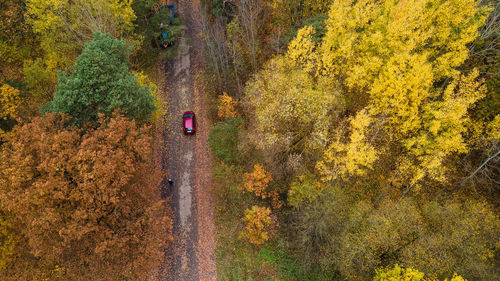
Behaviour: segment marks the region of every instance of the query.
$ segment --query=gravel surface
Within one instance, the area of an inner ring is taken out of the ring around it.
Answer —
[[[165,260],[151,279],[156,280],[216,280],[215,257],[215,231],[213,215],[214,205],[212,194],[210,155],[207,139],[210,126],[206,105],[201,72],[203,68],[203,44],[200,37],[201,27],[199,22],[201,14],[199,0],[181,1],[177,4],[179,16],[187,23],[181,38],[178,43],[179,52],[174,59],[158,62],[158,81],[159,95],[167,105],[167,111],[164,117],[155,124],[155,136],[156,160],[165,172],[165,176],[162,188],[162,194],[165,200],[169,200],[174,216],[174,240],[165,252]],[[197,118],[196,122],[197,130],[196,135],[184,135],[182,131],[182,112],[193,110]],[[173,179],[174,185],[170,187],[167,181],[169,177]]]

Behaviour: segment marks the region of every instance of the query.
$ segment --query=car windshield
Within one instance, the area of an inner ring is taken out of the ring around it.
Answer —
[[[184,117],[194,117],[194,115],[192,114],[188,114],[184,115]]]

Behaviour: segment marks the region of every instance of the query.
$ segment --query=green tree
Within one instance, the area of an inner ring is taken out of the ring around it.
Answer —
[[[128,50],[124,41],[120,41],[105,33],[96,33],[94,39],[86,45],[82,53],[78,58],[72,70],[70,75],[60,74],[53,101],[49,102],[42,108],[42,112],[60,112],[69,114],[73,117],[72,122],[81,125],[87,122],[97,123],[98,113],[103,113],[109,116],[118,108],[129,118],[145,121],[150,119],[155,109],[154,98],[148,87],[140,86],[136,76],[132,75],[129,69]]]
[[[24,68],[24,78],[25,83],[28,88],[26,105],[30,110],[30,111],[38,113],[41,106],[52,100],[56,85],[57,85],[57,72],[54,70],[48,67],[43,58],[38,58],[33,61],[25,61]]]
[[[208,140],[212,153],[219,157],[224,161],[230,163],[236,163],[240,161],[241,155],[238,149],[239,135],[239,130],[243,123],[243,119],[240,117],[234,118],[230,117],[223,121],[218,123],[210,129],[210,132]]]
[[[303,20],[308,18],[322,14],[326,14],[333,0],[273,0],[271,4],[273,10],[273,14],[279,24],[283,25],[284,27],[288,28],[292,26],[300,26]]]

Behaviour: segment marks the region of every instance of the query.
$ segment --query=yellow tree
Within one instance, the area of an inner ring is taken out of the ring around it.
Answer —
[[[239,238],[248,240],[251,244],[260,245],[267,241],[270,237],[269,231],[269,227],[271,224],[271,216],[270,218],[271,211],[269,208],[265,207],[254,206],[250,209],[245,210],[245,215],[243,220],[246,224],[244,231],[240,233]]]
[[[224,91],[223,95],[219,95],[219,103],[217,108],[218,110],[218,117],[223,118],[231,117],[235,118],[238,114],[236,110],[236,107],[238,103],[238,101],[234,99],[226,93]]]
[[[356,112],[350,127],[350,136],[343,141],[331,143],[318,167],[328,181],[344,175],[363,175],[377,160],[394,163],[396,171],[385,175],[386,179],[406,186],[405,193],[426,176],[443,182],[446,169],[442,162],[452,154],[466,152],[467,148],[461,136],[466,130],[467,112],[477,100],[484,96],[484,88],[477,82],[478,72],[460,76],[456,69],[467,57],[467,46],[478,34],[477,29],[483,24],[488,12],[488,8],[477,8],[474,0],[455,0],[439,1],[419,0],[378,2],[369,0],[361,1],[339,0],[333,2],[327,22],[328,31],[318,51],[317,75],[331,78],[331,87],[341,90],[345,99],[347,110]],[[347,152],[336,155],[337,151],[353,151],[351,157],[343,157]],[[365,149],[359,147],[360,136],[364,136]],[[309,65],[305,63],[304,68],[309,69]]]
[[[318,81],[305,70],[295,67],[293,61],[286,57],[277,57],[269,62],[247,85],[246,94],[249,107],[254,109],[253,127],[255,127],[254,133],[250,136],[258,148],[276,152],[287,152],[294,151],[308,153],[323,147],[326,143],[331,116],[330,112],[334,104],[336,97],[330,92],[326,91]],[[297,55],[297,60],[302,60],[303,55]]]
[[[3,84],[0,88],[0,104],[1,108],[0,113],[0,119],[14,118],[16,117],[17,109],[19,106],[21,101],[20,96],[20,91],[7,84]]]
[[[375,273],[376,273],[373,279],[375,281],[438,281],[438,279],[432,278],[424,278],[425,274],[414,269],[407,267],[405,268],[401,267],[396,263],[393,268],[389,268],[391,267],[377,269]],[[451,279],[446,278],[444,281],[467,281],[459,275],[454,274]]]
[[[19,90],[14,88],[7,84],[3,84],[0,88],[0,122],[10,119],[13,119],[17,117],[18,109],[21,103],[20,92]],[[0,140],[5,136],[5,132],[0,128]]]
[[[78,0],[74,1],[64,0],[26,0],[28,22],[31,24],[34,32],[40,35],[42,47],[46,54],[46,62],[50,70],[59,67],[65,68],[71,65],[74,60],[77,51],[81,49],[84,43],[90,40],[95,32],[105,32],[110,34],[119,39],[128,37],[134,29],[133,22],[136,18],[132,6],[133,0],[122,1],[118,0]]]

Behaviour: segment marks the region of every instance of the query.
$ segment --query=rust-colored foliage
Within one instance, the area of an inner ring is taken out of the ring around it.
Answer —
[[[239,187],[239,189],[247,192],[254,193],[257,197],[261,197],[263,199],[270,198],[272,207],[276,209],[281,207],[282,204],[279,200],[279,195],[276,191],[272,190],[267,191],[269,183],[272,179],[271,173],[266,171],[261,164],[255,164],[254,169],[252,173],[245,173],[244,177],[245,181],[244,185]]]
[[[42,260],[47,265],[60,267],[66,280],[115,280],[120,278],[128,280],[142,280],[147,271],[161,258],[161,251],[171,226],[170,218],[165,216],[163,203],[157,200],[160,183],[160,174],[153,168],[151,141],[148,127],[138,127],[134,121],[120,116],[108,120],[100,115],[99,128],[85,131],[72,127],[65,127],[65,123],[69,120],[67,116],[49,114],[44,118],[36,118],[31,122],[15,128],[0,151],[0,201],[4,210],[14,214],[18,231],[26,238],[30,254]]]
[[[270,181],[272,180],[272,176],[269,172],[265,171],[264,167],[260,164],[255,164],[254,169],[252,173],[245,173],[244,177],[245,179],[245,183],[243,187],[246,191],[255,193],[255,195],[259,197],[266,198],[267,194],[266,190]]]

